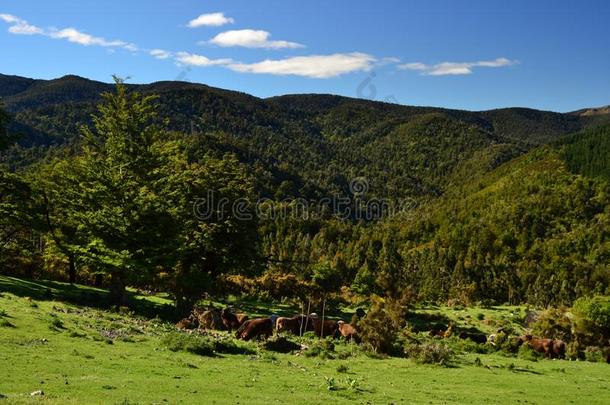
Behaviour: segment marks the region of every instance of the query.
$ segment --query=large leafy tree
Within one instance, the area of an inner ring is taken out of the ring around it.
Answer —
[[[252,252],[253,216],[234,215],[234,202],[240,198],[252,196],[252,187],[244,172],[233,158],[206,158],[196,162],[189,160],[187,142],[178,138],[174,140],[157,126],[154,97],[145,97],[130,92],[121,80],[116,79],[116,92],[104,94],[98,115],[93,117],[93,128],[83,127],[83,150],[78,156],[54,162],[41,176],[47,202],[48,223],[51,234],[66,254],[109,276],[112,296],[116,303],[125,304],[125,285],[130,284],[150,284],[161,279],[171,282],[179,305],[184,306],[201,293],[206,280],[217,272],[230,270],[243,265]],[[215,208],[214,216],[197,216],[194,202],[199,198],[207,198],[209,204],[222,200],[223,204]],[[239,210],[251,213],[251,206],[246,202]]]
[[[4,259],[3,257],[6,247],[16,240],[20,232],[24,231],[31,223],[33,218],[33,208],[31,191],[29,186],[22,178],[0,166],[0,262]],[[11,117],[2,109],[0,104],[0,152],[6,149],[9,145],[12,138],[9,134],[7,126]]]
[[[257,221],[252,202],[254,198],[253,183],[242,166],[230,155],[215,157],[207,155],[200,162],[189,162],[184,151],[184,142],[163,143],[168,164],[163,166],[159,189],[166,200],[170,202],[172,245],[169,254],[172,264],[171,282],[178,309],[182,312],[189,310],[194,302],[218,275],[233,272],[245,272],[257,266]]]

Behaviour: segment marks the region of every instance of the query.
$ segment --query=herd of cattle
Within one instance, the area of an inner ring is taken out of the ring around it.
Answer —
[[[283,317],[275,316],[250,319],[246,314],[233,312],[230,308],[219,310],[212,307],[206,310],[197,308],[187,317],[175,324],[180,329],[195,329],[195,328],[236,331],[235,337],[246,341],[261,338],[269,338],[276,332],[289,332],[300,337],[307,332],[312,332],[319,337],[344,338],[351,341],[360,342],[357,330],[354,326],[341,320],[338,321],[320,318],[314,313],[307,315],[302,314],[291,317]],[[513,342],[515,346],[528,345],[534,350],[550,358],[565,358],[566,344],[562,340],[538,338],[531,335],[515,336]],[[446,329],[431,329],[428,336],[438,338],[448,338],[454,334],[461,339],[467,339],[479,344],[489,343],[494,346],[498,335],[502,330],[488,336],[482,333],[465,331],[455,332],[451,325]]]
[[[550,358],[565,358],[566,348],[566,343],[559,339],[551,339],[535,337],[529,334],[519,336],[514,336],[512,342],[515,348],[527,343],[533,350]],[[488,336],[482,333],[464,331],[460,331],[457,335],[460,339],[468,339],[476,343],[483,344],[487,343],[495,345],[499,333],[504,333],[503,328]],[[448,338],[454,334],[453,327],[449,326],[446,330],[440,329],[434,329],[429,331],[429,336],[440,338]]]
[[[235,337],[246,341],[261,337],[268,338],[276,332],[288,332],[300,336],[307,332],[312,332],[319,337],[332,337],[336,338],[343,337],[348,340],[359,341],[358,334],[354,326],[341,320],[340,321],[319,318],[315,313],[308,315],[298,315],[291,317],[272,316],[267,318],[260,318],[250,319],[246,314],[234,313],[229,307],[219,311],[213,307],[206,310],[195,309],[189,316],[178,322],[176,326],[180,329],[192,329],[197,328],[236,331]]]

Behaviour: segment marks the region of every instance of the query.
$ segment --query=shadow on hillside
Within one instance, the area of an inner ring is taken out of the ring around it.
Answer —
[[[446,330],[449,326],[452,321],[449,317],[440,313],[426,313],[410,311],[407,315],[407,320],[412,327],[414,332],[419,332],[431,330]]]
[[[259,300],[252,298],[237,297],[227,301],[226,305],[234,308],[236,312],[243,312],[247,313],[252,317],[267,317],[273,315],[291,317],[307,311],[307,308],[301,308],[297,303],[290,303],[268,302]],[[325,317],[333,319],[342,319],[349,322],[352,318],[352,314],[341,310],[338,306],[333,303],[327,303],[325,310]],[[209,302],[215,305],[213,306],[224,305],[214,301],[202,300],[201,305],[205,307]],[[314,312],[321,316],[321,308],[310,306],[310,312]]]
[[[109,309],[113,307],[107,290],[87,286],[47,280],[29,280],[5,276],[0,276],[0,292],[8,292],[23,297],[30,297],[36,300],[47,301],[57,300],[66,302],[71,304],[105,309]],[[266,317],[274,315],[291,317],[302,312],[300,306],[289,303],[266,302],[254,299],[242,298],[237,298],[225,303],[212,300],[204,300],[199,303],[206,308],[210,304],[222,308],[228,305],[234,307],[236,311],[248,313],[252,317]],[[138,315],[150,318],[158,317],[168,321],[176,321],[179,317],[173,305],[165,303],[156,302],[143,296],[128,291],[129,303],[129,309]],[[325,310],[325,316],[334,319],[351,320],[352,314],[343,311],[333,303],[327,303]],[[310,311],[321,315],[321,308],[312,306]]]
[[[103,309],[108,309],[112,308],[108,291],[102,289],[80,285],[74,285],[61,282],[45,280],[28,280],[5,276],[0,276],[0,292],[8,292],[21,297],[30,297],[35,300],[46,301],[58,300],[77,305],[93,307]],[[174,320],[176,317],[176,311],[172,305],[154,302],[133,293],[128,292],[129,302],[129,307],[135,314],[149,318],[158,317],[165,320]]]

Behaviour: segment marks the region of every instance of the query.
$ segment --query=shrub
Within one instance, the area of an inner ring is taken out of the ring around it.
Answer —
[[[348,366],[344,364],[338,365],[336,371],[339,373],[347,373],[348,371]]]
[[[447,341],[455,352],[461,352],[483,354],[491,353],[494,349],[493,346],[486,344],[480,344],[473,341],[469,339],[460,339],[455,337],[447,340]]]
[[[575,333],[580,343],[584,345],[605,345],[610,336],[610,297],[602,296],[598,296],[590,298],[581,298],[575,301],[573,311],[575,315]]]
[[[323,340],[316,340],[304,353],[306,357],[319,357],[323,359],[335,359],[335,346],[333,342],[324,338]]]
[[[575,341],[571,342],[566,345],[566,359],[575,360],[580,359],[584,359],[584,354],[582,353],[580,345]]]
[[[374,352],[388,354],[396,354],[396,344],[406,323],[405,319],[407,310],[405,303],[401,300],[374,298],[372,307],[364,318],[358,324],[361,338],[363,343]]]
[[[574,306],[574,312],[586,319],[598,327],[607,331],[610,330],[610,296],[597,296],[590,298],[581,298],[575,301]]]
[[[533,349],[527,344],[522,344],[519,348],[518,353],[518,357],[521,359],[532,361],[538,361],[542,356],[542,354],[537,352]]]
[[[589,346],[585,349],[584,353],[585,359],[590,362],[605,362],[605,360],[603,352],[599,347],[593,346]]]
[[[495,342],[495,346],[496,350],[501,351],[507,354],[517,354],[522,344],[521,340],[518,337],[512,336],[506,333],[500,333],[496,334]]]
[[[60,319],[56,318],[52,318],[50,322],[49,323],[49,328],[52,330],[56,330],[65,329],[65,328],[62,321]]]
[[[567,308],[551,308],[539,314],[537,320],[531,325],[532,329],[532,335],[541,336],[545,338],[560,339],[568,342],[572,340],[572,322],[568,315]]]
[[[447,345],[433,342],[427,342],[429,343],[417,344],[407,344],[405,347],[405,353],[407,357],[412,359],[421,364],[431,364],[445,366],[450,365],[454,358],[454,353]]]
[[[302,347],[298,344],[290,340],[283,336],[280,336],[269,339],[262,344],[262,347],[266,350],[282,353],[289,353],[300,349]]]
[[[296,297],[303,299],[309,296],[310,286],[305,282],[301,280],[294,274],[269,271],[256,278],[251,278],[241,275],[232,275],[220,276],[217,281],[217,290],[225,293],[229,293],[237,295],[244,295],[266,299],[270,298],[280,300],[287,297]]]
[[[254,354],[254,350],[245,346],[238,345],[233,339],[216,339],[211,337],[194,334],[188,334],[177,332],[166,334],[160,343],[172,351],[184,351],[203,356],[214,356],[218,353],[233,354]]]

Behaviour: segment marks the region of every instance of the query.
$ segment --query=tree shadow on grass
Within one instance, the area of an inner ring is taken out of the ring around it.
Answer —
[[[103,289],[75,284],[46,280],[28,280],[5,276],[0,276],[0,292],[8,292],[21,297],[28,297],[41,301],[51,301],[55,300],[77,305],[105,309],[112,308],[109,292]],[[165,320],[175,320],[177,315],[173,305],[155,302],[128,291],[129,303],[129,309],[137,315],[149,318],[158,317]]]
[[[245,312],[254,317],[266,317],[273,315],[287,317],[291,317],[302,313],[307,312],[307,308],[301,308],[297,303],[281,303],[270,301],[264,301],[253,298],[247,298],[241,297],[229,301],[228,305],[234,306],[236,310]],[[328,302],[325,311],[325,317],[332,319],[342,319],[349,322],[351,320],[352,314],[342,311],[336,306]],[[310,306],[310,312],[315,312],[321,317],[321,308]]]

